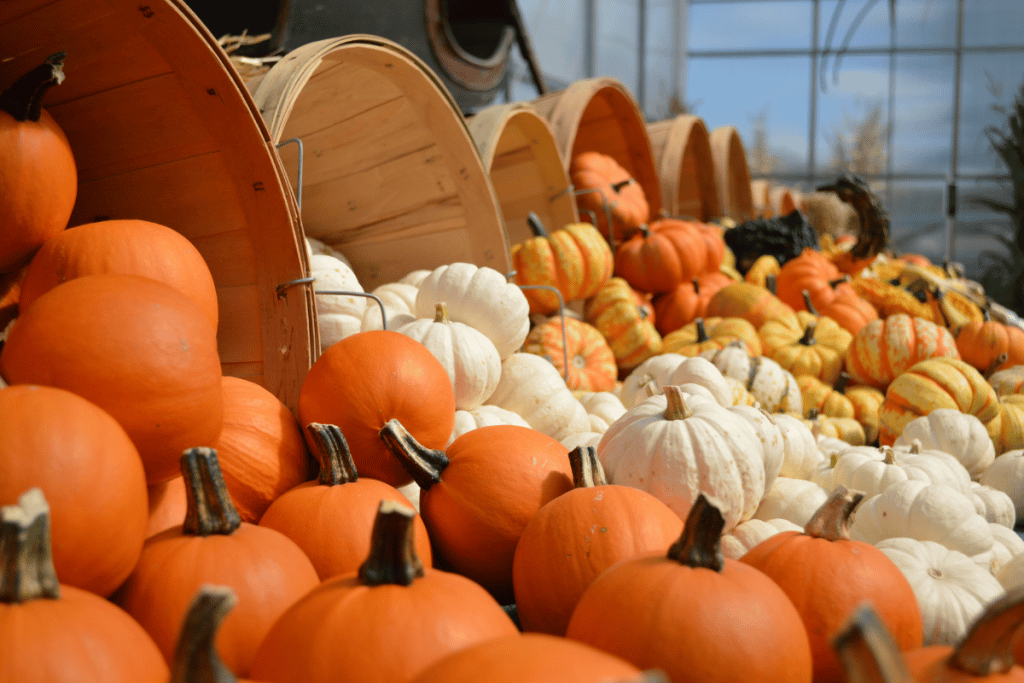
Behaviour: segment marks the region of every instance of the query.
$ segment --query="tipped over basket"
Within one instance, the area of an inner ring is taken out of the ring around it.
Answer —
[[[719,217],[722,213],[715,182],[713,161],[708,130],[700,117],[686,114],[646,125],[659,176],[664,210],[671,216],[684,217],[705,221]]]

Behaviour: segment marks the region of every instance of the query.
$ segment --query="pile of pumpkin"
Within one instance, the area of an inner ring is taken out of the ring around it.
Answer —
[[[912,666],[934,655],[920,645],[959,645],[952,658],[929,666],[993,670],[1013,663],[1006,656],[1024,585],[1024,543],[1012,530],[1022,497],[1010,408],[1022,383],[1013,368],[988,378],[959,358],[950,331],[917,317],[896,328],[897,314],[849,330],[824,286],[802,286],[821,315],[800,311],[753,284],[731,281],[708,295],[722,238],[716,226],[650,227],[625,241],[696,239],[707,247],[693,292],[726,322],[693,321],[693,342],[664,348],[688,323],[682,313],[656,352],[641,342],[612,353],[623,379],[605,391],[574,392],[550,360],[531,352],[531,298],[504,274],[460,262],[417,273],[375,291],[381,307],[353,294],[316,297],[325,349],[302,381],[297,416],[258,383],[222,375],[216,340],[218,309],[212,278],[196,248],[170,227],[126,219],[65,228],[67,215],[46,216],[46,225],[9,223],[18,239],[0,245],[8,316],[0,368],[0,534],[0,683],[47,681],[318,681],[639,680],[643,669],[661,669],[671,681],[841,681],[849,649],[830,640],[867,600]],[[875,398],[876,416],[848,397],[861,442],[876,432],[892,446],[855,445],[827,435],[827,405],[842,403],[832,385],[844,367]],[[362,291],[340,254],[310,241],[316,288]],[[0,138],[55,132],[1,117]],[[624,288],[622,316],[633,316],[646,297]],[[879,364],[850,362],[858,345],[881,352]],[[818,380],[828,397],[815,404],[802,377]],[[902,348],[886,340],[904,328],[919,341]],[[31,213],[4,205],[0,215],[31,221]],[[612,181],[605,195],[637,189],[627,181]]]

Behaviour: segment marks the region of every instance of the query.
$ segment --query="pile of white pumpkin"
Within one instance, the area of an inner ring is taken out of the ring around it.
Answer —
[[[452,440],[469,430],[492,424],[515,424],[536,429],[571,447],[594,445],[610,483],[633,486],[651,492],[684,518],[700,492],[719,503],[727,522],[722,552],[735,559],[769,536],[785,530],[801,530],[836,485],[866,494],[851,520],[851,538],[878,546],[901,568],[915,590],[922,613],[926,644],[956,644],[985,605],[1024,582],[1024,541],[1013,530],[1018,514],[1024,512],[1024,450],[997,456],[984,426],[976,417],[945,408],[912,421],[893,447],[856,446],[818,434],[792,413],[801,414],[800,394],[792,375],[765,358],[755,362],[741,347],[690,358],[667,352],[638,365],[616,391],[574,395],[553,365],[539,355],[518,352],[530,328],[529,306],[520,289],[493,270],[459,262],[431,271],[415,271],[396,283],[382,285],[372,292],[383,302],[389,328],[419,340],[444,363],[455,390],[458,410]],[[318,295],[317,306],[323,347],[358,331],[381,329],[380,308],[368,298]],[[363,291],[341,255],[324,245],[310,241],[315,290]],[[686,418],[666,419],[665,386],[679,386]],[[436,312],[440,302],[447,306],[447,321]]]

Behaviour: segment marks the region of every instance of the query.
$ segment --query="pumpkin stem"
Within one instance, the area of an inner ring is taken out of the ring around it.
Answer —
[[[60,598],[59,582],[53,564],[50,527],[50,508],[40,488],[33,488],[21,495],[17,504],[4,506],[0,510],[0,604],[14,604],[42,598],[53,599]]]
[[[534,235],[541,238],[548,238],[549,235],[539,216],[535,212],[531,211],[528,215],[527,220],[529,226]]]
[[[907,451],[912,454],[918,454],[922,453],[923,449],[923,445],[920,440],[916,438],[912,440],[910,445]]]
[[[906,665],[905,660],[892,636],[869,603],[864,603],[850,616],[832,639],[831,644],[850,683],[911,683],[912,679]]]
[[[438,323],[450,323],[446,302],[440,302],[435,305],[435,317],[433,322]]]
[[[371,548],[368,556],[358,570],[360,583],[367,586],[392,585],[411,585],[416,578],[424,577],[424,568],[415,550],[414,535],[414,525],[415,513],[412,509],[390,500],[381,500],[371,534]]]
[[[1015,664],[1012,644],[1015,636],[1024,619],[1024,587],[1019,587],[1009,591],[1000,598],[990,603],[974,623],[950,656],[949,663],[952,667],[979,677],[985,677],[1008,672]]]
[[[848,274],[828,282],[829,285],[833,290],[841,284],[849,282],[852,278]]]
[[[892,447],[888,446],[882,446],[878,449],[883,453],[883,463],[887,465],[891,465],[895,464],[895,451]],[[919,440],[916,444],[920,445]],[[911,448],[915,447],[912,444]],[[919,450],[916,452],[920,452]]]
[[[320,469],[318,479],[319,484],[327,486],[340,485],[357,481],[358,475],[349,446],[340,428],[335,425],[316,423],[310,423],[306,428],[308,439],[314,454],[320,463]]]
[[[19,122],[29,121],[36,122],[40,121],[42,110],[42,100],[48,90],[54,86],[58,85],[64,80],[63,63],[67,52],[60,52],[47,57],[43,64],[29,71],[16,81],[6,90],[0,93],[0,108]]]
[[[186,450],[180,459],[182,472],[185,482],[187,502],[187,510],[183,526],[183,532],[190,535],[207,536],[216,534],[229,536],[241,525],[241,518],[231,499],[226,486],[215,450],[207,447],[198,447]]]
[[[687,517],[681,536],[669,549],[667,557],[691,568],[703,568],[718,572],[724,568],[724,559],[721,549],[721,536],[725,523],[724,518],[719,509],[709,502],[705,494],[700,493]]]
[[[830,455],[830,468],[833,469],[836,467],[839,458],[841,454],[838,450]]]
[[[1008,355],[1006,352],[1002,352],[993,359],[993,360],[983,373],[984,378],[987,380],[996,372],[998,368],[1008,360]]]
[[[838,485],[828,498],[814,514],[805,526],[804,534],[816,538],[822,538],[830,541],[851,540],[848,527],[851,514],[864,498],[864,493],[859,491],[850,491],[842,485]]]
[[[621,190],[625,187],[636,183],[634,178],[630,177],[630,178],[612,184],[611,186],[613,190],[617,193],[621,192]]]
[[[686,404],[683,398],[683,394],[679,386],[673,385],[664,387],[663,391],[667,398],[667,406],[663,418],[666,420],[677,420],[689,418],[693,416],[693,412]]]
[[[695,292],[695,294],[700,295],[700,288],[698,278],[694,277],[693,279],[692,277],[692,282]]]
[[[817,342],[814,336],[816,331],[817,323],[813,321],[808,324],[802,337],[800,338],[799,343],[806,346],[814,345]]]
[[[850,380],[849,374],[844,371],[840,373],[840,374],[833,386],[833,390],[844,395]]]
[[[778,294],[777,293],[777,279],[775,274],[768,274],[765,279],[765,287],[768,291],[774,295]]]
[[[805,306],[808,312],[815,316],[819,316],[820,314],[814,306],[811,301],[810,295],[807,289],[802,290],[802,294],[805,304]]]
[[[390,419],[378,434],[390,452],[394,455],[422,489],[427,490],[441,481],[441,474],[450,462],[443,451],[427,448],[418,442],[397,419]]]
[[[236,594],[230,587],[222,586],[203,585],[193,599],[185,617],[173,659],[170,683],[235,683],[239,680],[220,658],[215,643],[217,632],[223,620],[237,602]]]
[[[569,452],[569,457],[575,488],[587,488],[608,484],[602,465],[597,457],[595,446],[578,446]]]
[[[809,408],[807,414],[807,419],[812,421],[818,419],[820,412],[819,408],[813,407],[815,408]]]
[[[695,321],[696,330],[697,334],[696,343],[703,343],[711,340],[707,333],[703,318],[698,317]]]

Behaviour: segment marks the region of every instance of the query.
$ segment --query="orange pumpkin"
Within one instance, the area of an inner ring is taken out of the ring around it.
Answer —
[[[612,234],[615,240],[624,238],[648,221],[650,209],[643,188],[616,159],[606,154],[594,151],[589,151],[574,155],[569,168],[570,181],[578,193],[576,199],[581,216],[588,211],[593,212],[597,222],[596,228],[604,235]],[[608,219],[610,215],[613,230],[609,230]]]
[[[962,359],[984,373],[988,374],[1024,363],[1024,330],[1015,325],[1002,323],[991,319],[988,310],[983,310],[984,320],[979,322],[972,321],[963,325],[956,334],[956,345]],[[1007,354],[1004,359],[1000,354]]]
[[[146,481],[139,453],[124,430],[108,413],[71,392],[46,386],[18,385],[0,389],[0,505],[15,504],[22,492],[34,487],[40,488],[50,502],[53,531],[53,560],[62,582],[107,597],[128,577],[141,553],[147,519]]]
[[[765,288],[745,282],[729,283],[713,295],[709,301],[705,313],[705,317],[742,317],[759,329],[769,320],[778,318],[797,327],[798,321],[794,310]]]
[[[825,304],[831,302],[836,296],[836,288],[843,276],[829,258],[820,252],[806,247],[801,254],[785,263],[776,278],[776,295],[785,303],[795,310],[807,310],[803,293],[807,289],[813,307],[821,311]]]
[[[655,326],[655,314],[648,295],[643,295],[635,290],[622,278],[612,277],[602,285],[594,296],[587,300],[584,310],[584,319],[603,335],[612,351],[619,369],[623,371],[631,370],[647,359],[662,352],[662,338]]]
[[[77,194],[77,170],[70,145],[63,131],[50,114],[42,109],[41,102],[47,90],[63,81],[63,52],[48,57],[45,63],[25,74],[0,95],[0,188],[4,188],[0,195],[0,273],[14,272],[27,263],[37,249],[48,240],[64,230],[72,213]]]
[[[639,667],[663,669],[670,680],[715,683],[745,681],[810,682],[812,668],[811,651],[801,617],[786,594],[768,576],[746,564],[722,557],[720,540],[725,518],[700,494],[688,517],[682,534],[666,553],[646,555],[620,563],[601,574],[583,594],[570,620],[566,636],[618,656]]]
[[[625,279],[635,288],[643,292],[669,292],[678,286],[706,273],[717,272],[724,255],[725,244],[720,232],[711,225],[674,219],[661,219],[642,229],[618,247],[615,254],[615,274]]]
[[[656,313],[656,324],[661,334],[666,335],[705,315],[709,302],[716,293],[724,287],[732,283],[731,279],[719,272],[710,272],[694,278],[688,283],[682,283],[670,291],[656,296],[653,302]]]
[[[284,493],[272,503],[260,521],[260,526],[277,530],[295,542],[311,560],[321,581],[356,570],[369,553],[371,532],[380,502],[385,499],[411,508],[409,500],[394,487],[377,480],[359,477],[344,435],[336,426],[313,423],[306,428],[321,466],[318,480],[303,483]],[[414,518],[415,543],[417,554],[428,567],[432,564],[432,554],[426,528],[420,516]]]
[[[351,447],[357,470],[365,476],[381,480],[393,486],[400,486],[411,482],[412,478],[381,442],[378,433],[390,419],[399,419],[421,443],[430,448],[441,448],[447,443],[455,422],[455,399],[453,387],[441,362],[422,344],[400,333],[386,330],[359,332],[345,338],[326,349],[309,370],[300,391],[298,417],[303,427],[313,422],[338,425]]]
[[[534,327],[528,335],[523,346],[523,351],[544,357],[565,377],[567,386],[572,390],[595,392],[613,390],[618,374],[618,370],[614,354],[603,336],[595,327],[574,318],[555,316]],[[568,360],[568,373],[565,366],[566,356]]]
[[[106,274],[138,275],[160,281],[185,294],[201,309],[216,331],[219,319],[217,293],[212,274],[199,251],[187,238],[169,227],[143,220],[109,220],[77,226],[56,235],[40,248],[29,264],[21,297],[21,310],[25,309],[43,294],[62,283],[85,275]]]
[[[148,487],[148,503],[149,515],[145,535],[146,539],[169,529],[180,525],[185,516],[187,509],[187,498],[184,479],[181,475]]]
[[[373,528],[369,555],[357,571],[324,582],[300,599],[275,622],[257,652],[250,676],[256,680],[295,683],[334,683],[340,672],[348,683],[405,683],[447,655],[490,640],[517,635],[516,627],[498,603],[477,584],[464,577],[436,569],[424,568],[415,551],[413,539],[413,511],[388,500],[382,502]]]
[[[959,359],[960,354],[953,336],[946,328],[921,318],[913,318],[903,313],[870,322],[853,337],[846,359],[846,369],[854,381],[883,389],[889,385],[895,378],[917,363],[930,358],[943,357]]]
[[[920,300],[908,290],[897,284],[886,282],[875,277],[857,277],[852,280],[851,284],[859,296],[870,303],[874,307],[881,318],[901,313],[935,322],[933,306],[928,302],[927,296],[924,301]]]
[[[222,383],[224,400],[224,427],[212,446],[216,450],[227,489],[243,521],[255,524],[274,500],[290,489],[308,480],[310,476],[309,458],[302,432],[294,415],[276,396],[262,386],[246,379],[225,376]]]
[[[79,277],[47,292],[22,313],[11,330],[0,357],[0,374],[11,384],[42,384],[66,389],[89,400],[112,415],[128,433],[142,458],[149,485],[177,475],[181,453],[189,447],[212,445],[223,427],[223,400],[221,368],[214,327],[192,300],[164,283],[134,275],[103,274]]]
[[[18,316],[22,285],[28,268],[24,267],[12,273],[0,273],[0,331],[4,330],[12,320]]]
[[[612,275],[613,257],[609,245],[595,227],[587,223],[570,224],[549,234],[535,214],[531,212],[529,222],[535,237],[512,247],[511,253],[516,285],[545,285],[554,287],[561,293],[563,302],[588,298]],[[559,311],[559,299],[554,293],[543,289],[525,289],[524,294],[530,304],[530,313],[551,314]]]
[[[573,610],[584,591],[603,571],[621,560],[664,549],[681,534],[683,522],[668,506],[646,492],[634,487],[609,485],[606,481],[594,448],[580,446],[569,453],[575,487],[542,507],[526,526],[515,550],[513,569],[514,592],[520,621],[525,631],[538,631],[554,635],[564,635]]]
[[[663,341],[663,353],[677,353],[684,356],[693,357],[705,351],[720,349],[737,340],[743,341],[750,355],[759,356],[763,352],[760,339],[754,326],[743,318],[697,318],[693,322],[683,326],[666,336]]]
[[[201,587],[191,602],[182,625],[171,665],[172,673],[169,683],[248,683],[235,677],[224,664],[216,650],[216,638],[223,620],[237,602],[237,596],[230,587],[205,585]]]
[[[398,459],[413,472],[413,477],[421,487],[420,510],[436,551],[453,570],[474,580],[503,601],[512,599],[512,569],[516,545],[527,524],[544,504],[572,488],[572,475],[567,448],[549,436],[531,429],[514,425],[485,426],[470,431],[455,439],[446,451],[432,450],[418,443],[398,420],[391,420],[381,432],[381,437]]]
[[[88,591],[59,583],[53,568],[50,532],[52,528],[48,506],[42,492],[36,488],[23,494],[16,505],[5,506],[0,512],[0,631],[0,683],[111,683],[115,681],[138,683],[166,683],[169,674],[167,664],[151,638],[130,616],[107,600]]]
[[[869,544],[850,540],[848,525],[850,515],[863,498],[863,494],[849,492],[840,485],[811,518],[803,532],[786,531],[766,539],[746,553],[739,561],[763,571],[789,596],[802,618],[808,634],[814,665],[814,682],[844,681],[840,664],[828,641],[851,612],[863,602],[870,602],[894,636],[901,650],[920,647],[923,641],[922,618],[913,589],[899,568],[881,551]]]
[[[296,544],[278,531],[242,522],[227,493],[214,450],[207,448],[189,449],[182,457],[182,472],[185,477],[188,505],[184,524],[161,533],[147,540],[139,561],[117,596],[117,602],[144,627],[169,662],[172,658],[180,627],[193,596],[203,584],[230,586],[238,596],[238,606],[225,621],[217,639],[219,655],[236,675],[245,676],[248,672],[257,648],[274,622],[296,601],[320,582],[310,561]]]
[[[837,291],[837,295],[832,299],[821,304],[818,308],[819,314],[831,318],[852,334],[856,334],[866,325],[872,321],[878,319],[878,313],[871,304],[860,297],[845,282]]]

